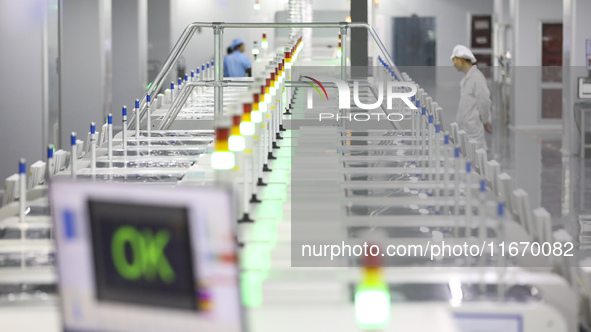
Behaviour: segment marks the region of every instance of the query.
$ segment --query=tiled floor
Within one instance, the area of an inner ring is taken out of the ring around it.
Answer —
[[[586,231],[585,226],[587,222],[591,227],[591,158],[587,157],[582,168],[579,156],[563,156],[560,150],[562,143],[560,134],[555,133],[539,134],[527,133],[501,126],[496,126],[496,132],[488,137],[489,141],[489,159],[495,159],[500,163],[502,171],[508,173],[514,180],[515,188],[522,187],[529,193],[532,209],[542,206],[552,215],[553,230],[565,229],[583,249],[591,242],[591,232]],[[591,257],[591,249],[581,251],[581,258]],[[587,234],[590,240],[586,243]]]
[[[586,159],[583,168],[579,156],[563,156],[560,150],[562,145],[562,133],[533,133],[510,129],[499,122],[497,106],[493,106],[493,120],[494,134],[487,134],[487,142],[489,147],[488,156],[489,160],[495,159],[501,164],[501,172],[505,172],[513,177],[515,188],[523,188],[529,195],[532,209],[543,207],[551,214],[554,229],[564,228],[572,235],[575,240],[579,239],[582,230],[579,220],[588,216],[590,245],[591,244],[591,152]],[[459,92],[451,88],[455,86],[431,87],[436,100],[445,99],[446,95],[456,96]],[[457,101],[451,100],[447,103],[452,106],[444,107],[443,120],[447,125],[455,120]],[[499,105],[499,101],[494,98],[493,105]],[[492,97],[497,96],[493,90]],[[587,256],[591,257],[591,249]]]

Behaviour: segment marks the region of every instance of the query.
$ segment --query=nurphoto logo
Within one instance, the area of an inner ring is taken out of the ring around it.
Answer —
[[[417,109],[413,102],[409,99],[417,94],[417,86],[413,83],[388,81],[378,85],[377,101],[372,104],[366,104],[362,103],[359,97],[359,89],[360,81],[353,81],[353,95],[354,103],[359,108],[366,110],[372,110],[380,107],[384,100],[384,90],[386,90],[386,101],[388,110],[392,110],[393,100],[398,99],[402,100],[410,109]],[[322,99],[328,99],[328,95],[324,86],[321,82],[330,82],[335,84],[338,90],[338,109],[345,109],[350,108],[351,93],[350,88],[347,83],[339,79],[331,78],[314,79],[308,76],[302,76],[313,82],[304,81],[317,91]],[[313,109],[313,90],[308,89],[307,108]],[[403,89],[400,88],[406,88],[411,91],[394,91]]]

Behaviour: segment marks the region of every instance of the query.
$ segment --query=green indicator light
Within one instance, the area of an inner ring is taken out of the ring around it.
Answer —
[[[128,226],[122,226],[113,234],[111,245],[111,251],[113,263],[118,273],[125,279],[133,281],[143,277],[148,281],[153,282],[158,277],[165,283],[169,284],[175,282],[175,273],[164,253],[165,248],[170,240],[170,234],[168,230],[160,230],[154,235],[152,231],[148,229],[143,230],[140,234],[134,227]],[[132,256],[131,262],[128,261],[125,254],[125,248],[128,243],[130,245]]]
[[[249,271],[245,271],[241,273],[241,286],[242,302],[245,307],[258,307],[262,305],[262,286],[263,276],[258,272]]]
[[[283,145],[281,146],[292,146],[292,139],[290,138],[285,138],[284,136]],[[290,151],[289,149],[288,151]]]
[[[258,271],[259,273],[270,268],[271,262],[270,251],[271,253],[272,246],[267,243],[260,242],[256,243],[251,243],[242,250],[241,254],[241,258],[240,265],[243,270],[250,271]],[[252,231],[256,233],[256,229]],[[253,234],[254,237],[257,234]]]
[[[282,159],[275,160],[272,164],[272,168],[273,170],[278,169],[291,169],[291,158],[280,158]]]
[[[276,151],[277,153],[276,155],[277,157],[288,158],[291,160],[292,152],[291,154],[291,149],[289,146],[282,143],[279,145],[283,148],[283,147],[287,147],[287,148],[278,150]],[[284,140],[286,139],[285,137]],[[290,167],[291,169],[291,166]]]
[[[275,169],[274,169],[272,173],[270,173],[268,178],[269,182],[274,183],[282,183],[289,184],[291,181],[291,175],[289,170]],[[287,194],[285,194],[285,197],[287,197]]]
[[[252,234],[254,241],[261,241],[269,243],[269,248],[274,247],[277,241],[277,228],[276,223],[271,223],[267,222],[267,223],[258,224],[258,223],[253,226]],[[269,266],[263,266],[266,268],[270,268],[270,259],[268,260]],[[266,256],[270,254],[265,252]]]
[[[258,210],[258,214],[259,218],[268,218],[275,219],[279,221],[283,220],[283,201],[279,200],[266,200],[259,204]]]
[[[264,188],[260,194],[261,198],[264,199],[278,199],[284,201],[286,200],[287,195],[287,191],[286,184],[277,183],[275,184],[268,184],[268,186],[264,187]],[[275,171],[274,169],[273,174]]]
[[[147,87],[146,90],[149,90],[152,84],[151,82]]]

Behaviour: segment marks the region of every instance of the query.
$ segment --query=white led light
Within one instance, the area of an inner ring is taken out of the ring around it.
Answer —
[[[260,111],[252,111],[251,114],[251,122],[254,123],[261,123],[262,121],[262,112]]]
[[[263,102],[259,104],[259,110],[261,113],[265,113],[267,110],[267,103],[265,102]],[[266,95],[265,98],[265,100],[267,100],[269,99],[268,95]],[[251,115],[251,120],[252,118],[252,113]]]
[[[261,46],[263,49],[267,49],[268,47],[268,42],[264,40],[261,42]]]
[[[390,299],[387,292],[378,290],[366,290],[358,292],[355,296],[355,310],[358,324],[362,326],[378,326],[386,324],[389,322],[390,308]]]
[[[243,136],[237,135],[233,135],[235,136],[230,136],[229,141],[228,139],[229,147],[230,151],[243,151],[245,148],[245,139]]]
[[[254,6],[254,10],[260,10],[261,7],[259,3],[255,3]]]
[[[217,151],[212,153],[211,160],[211,165],[213,169],[220,170],[226,170],[233,169],[235,165],[235,157],[233,152],[223,151]]]
[[[255,131],[255,127],[253,123],[254,122],[242,122],[240,125],[240,134],[244,136],[249,136],[254,135]],[[252,119],[252,113],[254,112],[251,112],[251,121]]]

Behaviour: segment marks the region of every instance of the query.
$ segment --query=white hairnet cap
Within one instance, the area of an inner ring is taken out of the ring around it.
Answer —
[[[470,49],[465,46],[461,45],[458,45],[454,47],[451,58],[449,58],[453,60],[454,57],[456,57],[470,60],[472,63],[476,63],[477,61],[474,55]]]

